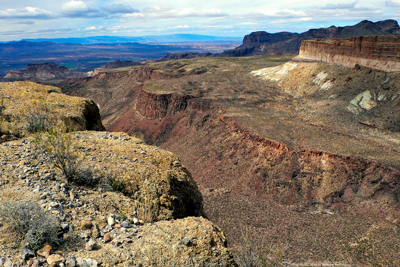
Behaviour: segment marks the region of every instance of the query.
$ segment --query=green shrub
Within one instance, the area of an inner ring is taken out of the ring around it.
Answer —
[[[39,205],[33,202],[25,201],[18,201],[14,202],[8,201],[4,201],[0,203],[0,217],[4,223],[6,222],[12,235],[16,245],[21,245],[34,251],[38,250],[47,244],[53,245],[53,246],[57,244],[58,238],[57,237],[61,228],[58,220],[54,215],[46,211],[40,209]]]

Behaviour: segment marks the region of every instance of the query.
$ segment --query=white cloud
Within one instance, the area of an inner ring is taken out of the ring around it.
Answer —
[[[173,28],[177,29],[182,28],[191,28],[187,25],[176,25],[178,26],[168,27],[169,28]]]
[[[268,24],[273,25],[283,25],[294,24],[308,22],[314,21],[312,17],[302,17],[304,18],[295,19],[291,19],[275,20],[268,23]]]
[[[148,17],[155,18],[176,18],[199,17],[222,17],[227,16],[229,15],[216,8],[204,9],[194,9],[190,8],[174,9],[161,6],[156,6],[153,8],[148,8],[144,9],[143,13]]]
[[[72,1],[63,4],[62,7],[63,10],[69,12],[86,11],[89,9],[86,4],[82,1],[78,0],[70,0]]]
[[[124,14],[124,17],[129,18],[135,19],[136,18],[144,18],[145,16],[144,14],[140,13],[133,13],[129,14]]]
[[[258,19],[265,19],[286,18],[294,18],[303,17],[307,16],[305,12],[303,11],[298,11],[285,8],[286,9],[269,9],[262,11],[252,12],[246,15],[245,14],[245,18]]]
[[[385,3],[386,6],[391,7],[400,7],[400,0],[387,0]]]
[[[241,23],[236,24],[238,25],[258,25],[258,23],[256,22],[245,22]]]
[[[94,30],[98,29],[94,26],[89,26],[91,27],[86,27],[85,30]]]
[[[51,19],[52,15],[49,11],[35,7],[26,7],[22,9],[12,9],[0,10],[0,19]]]
[[[353,3],[343,4],[330,4],[332,3],[327,4],[324,8],[321,9],[352,9],[356,7],[354,6],[358,3],[356,2],[351,2]]]
[[[107,13],[96,8],[92,8],[87,6],[85,2],[78,0],[70,0],[72,1],[63,4],[62,6],[63,12],[64,10],[63,15],[64,17],[73,18],[108,18],[109,15]]]
[[[121,4],[114,4],[112,5],[100,8],[102,10],[110,14],[124,14],[137,13],[140,11],[136,9],[135,9],[130,6],[126,6]]]
[[[23,21],[18,21],[12,24],[20,24],[31,25],[35,24],[35,22],[30,20],[29,21],[21,20]]]

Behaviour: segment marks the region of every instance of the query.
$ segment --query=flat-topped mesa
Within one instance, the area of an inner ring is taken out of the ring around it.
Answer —
[[[346,66],[353,67],[357,64],[385,71],[394,72],[400,71],[400,36],[366,36],[352,37],[340,39],[318,39],[303,41],[300,50],[299,57],[303,59],[322,61],[329,63],[334,63]]]

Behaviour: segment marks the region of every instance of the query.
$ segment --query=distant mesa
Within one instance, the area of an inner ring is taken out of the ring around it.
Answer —
[[[328,28],[311,29],[305,32],[298,34],[299,33],[282,32],[272,34],[264,31],[254,32],[244,37],[243,44],[235,49],[226,51],[217,56],[250,56],[270,54],[296,54],[299,52],[302,41],[318,38],[323,39],[339,38],[374,35],[391,35],[400,34],[400,28],[398,22],[394,20],[387,20],[375,22],[376,23],[366,20],[352,26],[340,27],[332,26]]]
[[[299,58],[304,59],[321,61],[329,63],[334,63],[350,67],[354,67],[358,64],[364,66],[385,71],[396,72],[400,71],[400,36],[361,36],[359,37],[351,37],[339,39],[318,39],[303,41],[300,51]]]
[[[23,69],[19,71],[14,71],[6,73],[8,74],[3,78],[26,79],[36,78],[43,79],[52,79],[66,76],[70,72],[67,67],[64,67],[52,62],[47,62],[43,63],[35,63],[29,64]]]
[[[44,62],[42,63],[32,63],[27,65],[24,69],[17,71],[11,71],[7,73],[4,77],[5,79],[14,80],[48,80],[64,78],[82,78],[90,76],[87,72],[71,72],[67,67],[61,66],[53,62]]]
[[[105,64],[102,68],[105,69],[112,69],[124,67],[134,66],[141,65],[141,63],[140,62],[130,61],[124,61],[119,60]]]
[[[185,53],[172,53],[165,56],[160,59],[154,61],[157,62],[168,61],[173,60],[177,60],[195,58],[210,57],[214,55],[211,53],[194,53],[189,52]]]

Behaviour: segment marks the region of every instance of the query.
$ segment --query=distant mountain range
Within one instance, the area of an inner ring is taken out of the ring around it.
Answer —
[[[175,60],[187,58],[206,57],[237,57],[263,55],[298,54],[302,41],[318,38],[325,39],[373,35],[400,35],[400,27],[397,21],[393,20],[386,20],[375,22],[365,20],[353,26],[340,27],[332,26],[327,28],[311,29],[305,32],[301,33],[282,32],[276,33],[270,33],[262,31],[253,32],[243,38],[243,43],[237,48],[214,54],[206,53],[184,53],[178,54],[174,53],[167,55],[160,59],[154,61],[162,61]]]
[[[115,43],[139,42],[140,43],[174,43],[197,42],[231,42],[235,43],[240,42],[242,38],[238,37],[221,37],[204,35],[188,34],[174,34],[170,35],[162,35],[142,36],[138,37],[116,36],[96,36],[77,38],[51,38],[29,39],[25,39],[21,41],[38,42],[45,42],[50,41],[56,43],[88,44]]]

